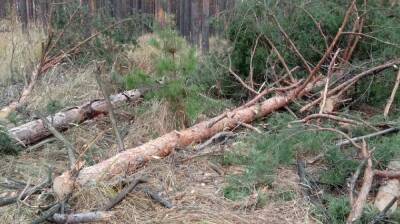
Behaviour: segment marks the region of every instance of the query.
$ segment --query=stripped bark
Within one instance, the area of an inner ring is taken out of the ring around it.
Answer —
[[[286,95],[278,95],[264,101],[264,102],[239,109],[234,110],[221,119],[217,117],[208,121],[202,122],[190,128],[180,131],[173,131],[136,148],[129,149],[95,165],[82,169],[77,179],[77,184],[83,186],[93,182],[110,180],[114,177],[127,173],[132,173],[149,161],[154,158],[162,158],[167,156],[176,148],[184,148],[192,144],[200,142],[209,138],[222,131],[231,129],[237,126],[238,122],[249,123],[256,119],[267,115],[289,104],[296,96],[297,90],[288,91]],[[313,82],[308,84],[305,90],[310,91],[314,85],[320,85],[325,82]],[[216,118],[221,120],[214,121]]]
[[[61,112],[56,113],[53,117],[47,117],[47,119],[53,121],[53,126],[59,131],[61,131],[69,128],[72,124],[81,123],[86,120],[91,119],[101,114],[105,114],[109,111],[106,100],[94,100],[77,107],[71,108]],[[51,135],[41,119],[37,119],[17,127],[10,129],[9,132],[10,136],[14,138],[19,142],[27,145],[35,143]],[[130,90],[116,95],[110,96],[112,104],[116,106],[121,104],[122,102],[131,101],[138,101],[142,95],[144,91],[142,90]]]

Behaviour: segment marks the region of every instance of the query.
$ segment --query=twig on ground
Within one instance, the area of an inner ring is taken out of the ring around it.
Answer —
[[[356,125],[360,124],[359,122],[349,119],[329,114],[314,114],[310,115],[301,120],[295,121],[292,123],[305,123],[311,120],[323,118],[326,119],[334,120],[340,122]]]
[[[164,198],[163,198],[159,195],[160,194],[155,192],[148,190],[150,189],[145,188],[144,190],[143,188],[143,192],[149,196],[155,201],[159,203],[166,208],[171,208],[174,206],[169,201]]]
[[[40,217],[32,221],[31,224],[40,224],[44,222],[48,219],[52,217],[55,213],[59,212],[61,208],[61,203],[57,203],[50,208],[44,212],[43,213]]]
[[[109,112],[109,116],[111,123],[112,126],[114,130],[115,136],[117,140],[118,148],[118,152],[121,152],[125,150],[123,142],[120,134],[118,128],[112,103],[111,102],[110,97],[105,88],[101,79],[101,75],[102,71],[104,65],[100,64],[98,66],[97,64],[96,75],[96,80],[101,91],[107,104],[107,105]]]
[[[245,123],[241,122],[238,122],[238,124],[242,126],[252,130],[260,134],[262,133],[259,129],[255,127],[250,124]]]
[[[384,112],[384,117],[387,117],[389,113],[390,109],[396,95],[397,91],[399,87],[400,81],[400,69],[399,69],[396,79],[395,84],[392,91],[391,95],[386,105]]]
[[[195,151],[200,151],[212,144],[214,144],[218,142],[222,142],[226,140],[226,139],[231,137],[235,135],[234,134],[233,132],[221,132],[216,134],[215,135],[203,143],[194,148],[197,150]]]
[[[147,181],[143,178],[138,178],[134,180],[119,193],[114,199],[110,200],[111,201],[100,210],[104,211],[108,211],[110,210],[122,201],[137,185],[141,183],[145,183]]]

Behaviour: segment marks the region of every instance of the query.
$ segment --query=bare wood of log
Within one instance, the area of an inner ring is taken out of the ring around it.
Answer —
[[[65,130],[73,124],[78,124],[88,119],[91,119],[99,115],[108,113],[108,109],[107,104],[105,100],[94,100],[83,104],[83,105],[75,107],[56,113],[53,117],[47,117],[47,120],[52,120],[53,121],[52,125],[59,131]],[[13,128],[8,131],[11,137],[12,137],[27,145],[35,143],[47,137],[51,136],[51,134],[44,125],[41,119],[37,119],[17,127]],[[133,101],[134,102],[139,100],[145,91],[143,90],[132,90],[110,96],[112,104],[115,106],[118,106],[122,103],[128,101]]]
[[[400,69],[399,69],[396,79],[395,84],[392,91],[391,95],[388,101],[384,110],[384,117],[387,117],[389,113],[390,109],[396,95],[397,91],[399,87],[400,81]]]
[[[357,198],[352,205],[352,208],[346,223],[350,224],[355,222],[356,221],[361,217],[363,209],[373,182],[374,174],[372,167],[372,161],[370,153],[368,150],[366,142],[364,141],[362,146],[362,150],[361,151],[364,158],[365,159],[367,159],[366,167],[364,173],[363,183]]]
[[[120,134],[118,128],[112,103],[111,102],[110,97],[106,90],[106,87],[104,86],[100,76],[102,72],[102,69],[104,65],[99,64],[97,67],[95,74],[97,83],[102,93],[107,105],[109,118],[110,118],[111,124],[114,130],[115,136],[117,140],[118,148],[118,152],[121,152],[125,150],[123,142]]]
[[[75,224],[80,223],[99,222],[103,222],[110,221],[110,219],[116,214],[113,212],[98,211],[96,212],[79,213],[71,214],[61,214],[57,213],[52,216],[52,220],[56,223],[62,223]]]

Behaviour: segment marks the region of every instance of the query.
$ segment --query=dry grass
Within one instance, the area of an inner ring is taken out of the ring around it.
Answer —
[[[41,48],[41,43],[45,37],[44,32],[38,28],[32,27],[29,31],[29,33],[23,33],[19,25],[6,20],[0,20],[0,106],[3,106],[13,99],[17,98],[24,84],[27,80],[31,71],[35,64],[40,54]]]
[[[117,211],[117,217],[110,223],[305,223],[310,222],[309,209],[307,203],[298,197],[288,201],[269,202],[265,207],[259,208],[252,206],[247,206],[249,199],[238,202],[233,202],[224,198],[222,192],[225,179],[212,169],[208,157],[201,157],[184,163],[180,162],[181,159],[197,153],[192,151],[184,154],[180,151],[165,160],[153,161],[134,176],[147,176],[150,181],[139,187],[133,192],[120,204],[112,210]],[[79,210],[87,210],[100,207],[106,203],[108,199],[116,196],[116,190],[106,186],[99,186],[92,189],[83,189],[75,195],[74,200],[75,208]],[[145,187],[155,191],[172,202],[174,208],[167,209],[154,202],[140,190]],[[291,170],[284,170],[281,178],[276,178],[293,180],[292,184],[297,189],[296,179],[297,175]],[[229,167],[224,167],[223,169],[229,173]],[[269,193],[274,193],[269,188]]]

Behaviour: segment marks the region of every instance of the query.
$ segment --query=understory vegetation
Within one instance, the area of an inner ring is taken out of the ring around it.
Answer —
[[[222,125],[218,133],[232,130],[234,137],[197,150],[196,145],[207,140],[195,137],[206,135],[196,129],[189,144],[170,142],[174,147],[170,156],[166,151],[141,157],[142,163],[131,172],[128,167],[116,186],[101,184],[90,189],[80,189],[66,199],[68,212],[101,208],[122,190],[129,174],[149,175],[149,183],[157,186],[149,189],[160,192],[159,197],[169,197],[177,206],[160,216],[161,208],[151,205],[147,188],[133,191],[118,211],[117,223],[128,220],[164,223],[179,223],[187,213],[198,223],[219,223],[219,208],[234,223],[240,223],[254,215],[255,223],[262,223],[265,216],[258,215],[277,206],[301,216],[305,220],[293,220],[297,223],[311,222],[340,224],[349,222],[348,218],[354,212],[355,200],[362,195],[368,168],[374,173],[359,216],[350,223],[400,223],[400,208],[382,215],[374,203],[380,188],[392,179],[390,175],[376,177],[376,171],[393,171],[389,164],[400,160],[400,94],[392,90],[400,78],[400,1],[355,1],[349,6],[349,1],[340,0],[302,1],[247,0],[235,2],[234,7],[206,20],[215,32],[211,33],[209,49],[201,49],[179,33],[174,22],[159,23],[150,15],[137,13],[121,20],[105,12],[92,14],[89,8],[76,3],[55,9],[48,24],[31,24],[26,32],[20,29],[21,24],[16,16],[0,21],[0,109],[21,98],[21,93],[30,82],[35,67],[43,68],[26,103],[4,117],[0,114],[0,169],[0,182],[5,183],[11,179],[21,180],[28,188],[39,183],[49,166],[55,177],[70,169],[67,152],[70,141],[84,167],[89,167],[120,154],[119,139],[127,151],[170,133],[186,137],[181,131],[205,121],[212,121],[199,127],[214,131],[214,125],[222,120],[237,119],[236,125]],[[135,89],[143,91],[141,99],[134,102],[129,99],[105,113],[79,123],[59,128],[63,138],[56,137],[47,142],[29,145],[11,135],[11,130],[49,115],[51,125],[56,114],[105,97]],[[47,188],[38,196],[36,191],[27,196],[21,194],[14,205],[0,206],[0,219],[12,223],[14,219],[25,223],[43,215],[44,210],[62,201]],[[286,104],[259,115],[266,99],[292,96]],[[252,109],[255,118],[241,123],[240,113],[250,116],[248,111],[238,113],[235,108],[242,106]],[[4,183],[0,187],[0,199],[13,196]],[[359,74],[389,62],[394,64],[369,73],[356,80]],[[135,219],[126,216],[129,210],[135,210]],[[388,129],[394,129],[387,133],[368,136]],[[98,75],[99,64],[104,65],[104,71]],[[305,90],[310,83],[318,87]],[[352,139],[360,136],[367,136],[364,140]],[[257,102],[246,106],[255,97]],[[288,204],[298,206],[299,212]],[[348,22],[340,29],[346,17]],[[330,50],[329,45],[338,39]],[[304,88],[294,92],[304,83]]]

